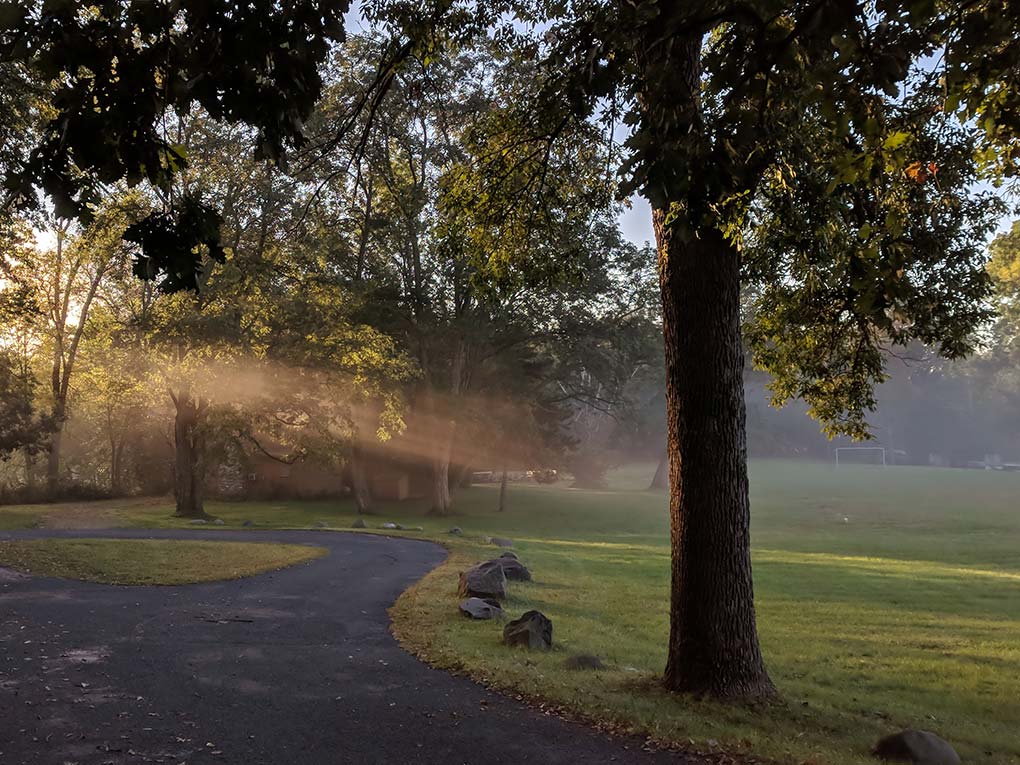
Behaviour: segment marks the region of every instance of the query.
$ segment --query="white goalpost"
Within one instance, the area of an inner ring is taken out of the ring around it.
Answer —
[[[880,462],[868,463],[855,462],[852,464],[879,464],[883,467],[887,467],[886,456],[886,449],[883,447],[867,447],[860,446],[856,447],[839,447],[835,448],[835,467],[840,467],[840,452],[876,452]]]

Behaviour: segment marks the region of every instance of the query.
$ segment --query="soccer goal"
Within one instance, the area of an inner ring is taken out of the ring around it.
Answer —
[[[835,450],[835,465],[837,468],[842,464],[867,465],[879,465],[884,467],[887,465],[886,458],[886,449],[883,447],[837,447]],[[843,455],[841,460],[841,451]]]

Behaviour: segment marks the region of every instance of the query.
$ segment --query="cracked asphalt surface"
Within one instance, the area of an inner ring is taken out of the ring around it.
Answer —
[[[639,763],[688,761],[676,754],[643,751],[641,740],[609,737],[592,729],[536,711],[469,681],[429,668],[402,650],[390,634],[387,610],[403,590],[444,559],[442,547],[419,541],[323,531],[50,531],[0,532],[0,539],[52,537],[198,539],[300,543],[327,547],[331,554],[312,562],[242,580],[169,587],[124,587],[19,575],[0,569],[0,763],[402,763]]]

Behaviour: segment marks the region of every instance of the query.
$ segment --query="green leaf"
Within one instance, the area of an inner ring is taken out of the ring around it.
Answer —
[[[883,147],[888,151],[894,151],[911,141],[913,137],[910,133],[903,131],[898,131],[889,135],[883,143]]]

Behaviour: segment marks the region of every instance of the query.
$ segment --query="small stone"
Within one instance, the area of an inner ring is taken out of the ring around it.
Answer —
[[[225,521],[222,519],[218,518],[213,521],[214,526],[215,525],[224,525]]]
[[[325,521],[319,521],[315,523],[315,528],[323,529],[324,528],[328,528],[329,524]]]
[[[241,523],[243,527],[251,527],[255,525],[253,521],[249,520],[245,520]]]
[[[519,619],[511,621],[504,629],[503,642],[509,646],[521,646],[533,650],[549,650],[552,646],[552,638],[553,626],[551,621],[539,611],[533,610],[524,613]]]
[[[386,522],[382,524],[380,528],[385,529],[395,529],[399,528],[397,524],[392,522]]]
[[[188,522],[191,524],[194,525],[205,525],[209,522],[205,519],[194,519]]]
[[[606,665],[602,662],[601,658],[595,655],[582,653],[571,656],[566,659],[564,663],[565,668],[571,670],[601,670],[606,669]]]
[[[506,548],[513,547],[514,545],[513,541],[509,539],[505,538],[497,537],[492,537],[490,540],[491,544],[502,547]]]
[[[455,535],[462,535],[463,533],[462,529],[459,527],[452,527],[448,532],[448,534]]]
[[[408,530],[416,531],[421,532],[425,529],[421,526],[414,526],[412,527],[408,527]]]
[[[352,524],[351,528],[361,529],[366,527],[365,521],[361,518],[357,518]]]
[[[877,742],[871,752],[880,759],[915,763],[919,765],[958,765],[961,761],[959,756],[950,744],[931,732],[907,729],[899,733],[888,736]]]
[[[473,597],[462,601],[459,606],[459,608],[462,614],[473,619],[484,620],[503,617],[504,613],[498,601],[491,599],[485,599]]]
[[[461,597],[472,597],[501,600],[507,597],[506,585],[507,580],[502,567],[498,562],[488,561],[479,564],[461,573],[460,578],[458,592]]]

